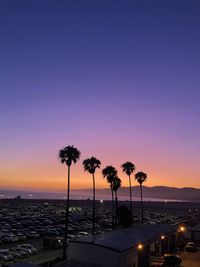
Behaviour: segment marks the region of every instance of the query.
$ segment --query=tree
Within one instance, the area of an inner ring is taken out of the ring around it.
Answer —
[[[102,171],[103,177],[107,179],[108,184],[110,185],[112,197],[112,227],[114,230],[114,195],[112,183],[114,178],[117,176],[117,170],[112,166],[109,166],[105,167]]]
[[[147,174],[143,172],[139,172],[135,174],[135,180],[139,183],[140,187],[141,204],[141,222],[143,223],[144,218],[143,209],[143,200],[142,189],[142,185],[147,179]]]
[[[119,177],[115,176],[112,182],[112,186],[115,196],[115,225],[117,229],[117,216],[118,202],[117,191],[121,186],[121,179]]]
[[[130,227],[131,226],[133,221],[132,220],[132,214],[130,213],[130,209],[127,207],[123,205],[121,206],[117,209],[117,216],[119,225],[120,225],[124,228]]]
[[[73,146],[68,146],[63,148],[59,151],[58,156],[59,159],[62,164],[66,164],[68,169],[68,178],[67,191],[67,195],[66,212],[65,227],[65,231],[63,247],[63,259],[66,259],[67,257],[66,253],[67,243],[68,224],[69,220],[69,203],[70,185],[70,170],[72,163],[76,164],[77,161],[80,157],[80,151],[76,148]]]
[[[93,225],[92,232],[94,236],[95,232],[95,172],[98,167],[99,169],[101,164],[100,160],[99,160],[94,157],[90,157],[92,158],[85,159],[83,162],[84,171],[86,171],[90,173],[91,175],[92,173],[93,181],[93,217],[92,215],[93,219],[92,219],[93,221]]]
[[[132,190],[131,179],[131,175],[134,171],[135,170],[135,166],[132,162],[128,162],[128,161],[126,162],[121,166],[123,170],[123,172],[127,174],[129,178],[129,183],[130,199],[130,211],[132,215]]]

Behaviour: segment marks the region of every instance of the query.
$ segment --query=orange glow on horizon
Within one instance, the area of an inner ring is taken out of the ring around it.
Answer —
[[[51,191],[65,191],[67,187],[67,170],[66,166],[60,163],[56,157],[55,149],[53,149],[52,153],[48,154],[46,158],[43,154],[43,160],[39,159],[35,156],[35,162],[30,162],[28,155],[26,157],[22,163],[22,161],[18,162],[17,161],[10,165],[6,161],[2,163],[3,168],[1,168],[0,173],[1,178],[0,183],[1,188],[21,189]],[[168,158],[161,159],[158,163],[158,157],[153,158],[148,155],[144,158],[143,154],[136,153],[137,157],[135,161],[131,159],[131,155],[124,157],[125,151],[121,151],[121,153],[114,153],[116,151],[110,151],[107,153],[103,152],[101,147],[99,154],[93,155],[100,159],[105,158],[102,160],[102,168],[108,165],[114,165],[118,170],[118,174],[122,181],[122,187],[129,187],[128,177],[122,171],[120,167],[125,160],[123,159],[129,160],[136,164],[136,172],[141,170],[147,173],[148,179],[144,184],[144,186],[168,186],[181,188],[184,187],[193,187],[200,188],[200,185],[198,177],[198,172],[195,168],[187,171],[183,170],[181,160],[174,162],[174,165],[168,166]],[[83,170],[82,165],[82,160],[90,155],[89,153],[87,154],[82,154],[80,159],[76,165],[72,165],[71,172],[71,181],[70,185],[71,189],[88,189],[92,188],[92,179],[91,175]],[[101,174],[101,170],[97,170],[96,175],[96,188],[105,189],[103,188],[110,188]],[[134,178],[134,173],[132,179],[132,186],[137,185]],[[112,157],[113,153],[115,158]],[[106,153],[106,159],[104,156]],[[188,177],[189,174],[192,177]]]

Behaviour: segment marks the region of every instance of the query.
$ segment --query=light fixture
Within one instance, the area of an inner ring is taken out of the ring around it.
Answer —
[[[164,240],[165,238],[165,236],[163,235],[161,235],[161,240]]]
[[[138,244],[138,248],[137,246],[138,250],[142,250],[143,249],[143,245],[142,244]]]
[[[185,231],[185,227],[184,226],[180,226],[180,231],[183,232]]]

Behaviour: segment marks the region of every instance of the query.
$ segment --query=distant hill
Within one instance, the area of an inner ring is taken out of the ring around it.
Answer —
[[[170,200],[200,202],[200,189],[192,188],[177,188],[173,187],[159,186],[151,187],[143,186],[143,194],[144,200],[152,200],[150,201],[159,200]],[[59,192],[40,192],[17,190],[10,190],[0,189],[0,198],[13,198],[19,195],[23,198],[38,199],[63,199],[66,195],[65,191]],[[79,190],[71,190],[70,198],[75,199],[83,199],[92,198],[92,189],[81,189]],[[96,189],[96,199],[110,199],[111,197],[110,189]],[[129,187],[121,187],[118,192],[118,196],[120,200],[129,200]],[[132,187],[133,197],[134,200],[140,200],[140,195],[139,186]]]
[[[161,186],[149,187],[143,186],[143,194],[144,198],[149,199],[178,200],[200,202],[200,189],[192,188],[180,188]],[[123,187],[119,189],[118,194],[119,197],[127,198],[128,200],[129,196],[129,188],[127,187]],[[105,196],[105,197],[110,196],[110,189],[97,189],[96,191],[96,195]],[[133,188],[132,186],[133,197],[137,198],[141,197],[140,196],[139,186],[134,186]],[[76,192],[80,194],[82,193],[90,195],[91,193],[91,189],[84,189],[80,190],[76,190]],[[75,189],[71,192],[75,193]]]

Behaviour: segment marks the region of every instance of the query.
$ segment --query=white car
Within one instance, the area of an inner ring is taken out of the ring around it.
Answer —
[[[84,236],[86,236],[90,234],[87,232],[82,231],[77,234]]]
[[[33,245],[27,244],[24,244],[20,245],[17,247],[25,250],[31,255],[35,255],[37,253],[37,249],[32,246]]]

